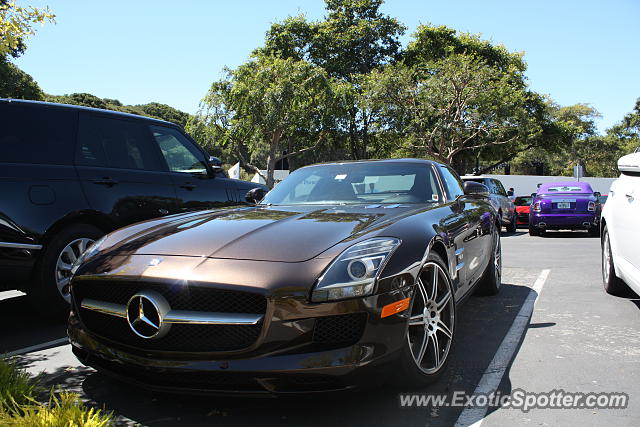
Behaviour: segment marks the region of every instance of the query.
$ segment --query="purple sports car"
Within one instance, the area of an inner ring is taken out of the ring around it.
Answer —
[[[594,193],[590,185],[584,182],[556,182],[542,184],[534,195],[529,216],[529,232],[531,236],[543,235],[546,230],[558,230],[562,229],[579,230],[586,230],[593,236],[599,235],[599,219],[597,213],[599,193]]]

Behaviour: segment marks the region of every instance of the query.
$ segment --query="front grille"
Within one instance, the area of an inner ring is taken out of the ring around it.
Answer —
[[[85,298],[125,305],[135,293],[145,289],[153,290],[161,294],[169,303],[172,309],[209,312],[265,314],[266,309],[266,299],[261,295],[248,292],[224,290],[190,284],[186,286],[178,284],[173,285],[156,283],[107,281],[102,282],[94,281],[75,281],[73,285],[74,297],[78,302]]]
[[[126,319],[80,308],[79,317],[89,331],[113,342],[144,350],[183,352],[211,352],[240,350],[251,346],[259,337],[262,327],[262,322],[255,325],[219,325],[173,324],[166,335],[157,339],[145,339],[137,336],[131,329]],[[135,293],[145,289],[153,290],[163,295],[173,310],[183,310],[209,312],[266,314],[266,300],[263,296],[247,292],[232,291],[193,286],[174,287],[161,284],[130,282],[104,282],[76,282],[73,286],[73,296],[78,308],[83,298],[125,305]]]
[[[367,313],[354,313],[350,314],[323,317],[316,320],[313,333],[313,343],[322,346],[336,347],[352,345],[359,341],[364,331],[367,319]]]

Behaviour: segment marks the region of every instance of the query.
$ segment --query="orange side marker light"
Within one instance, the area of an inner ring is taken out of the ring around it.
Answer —
[[[406,298],[387,305],[383,307],[381,314],[381,319],[403,311],[409,307],[410,303],[410,298]]]

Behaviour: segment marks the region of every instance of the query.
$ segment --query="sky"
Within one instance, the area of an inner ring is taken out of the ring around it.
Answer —
[[[56,23],[37,28],[37,33],[27,41],[28,50],[14,62],[34,78],[46,93],[58,95],[85,91],[104,98],[115,98],[126,104],[163,103],[194,114],[212,82],[221,78],[224,67],[234,68],[246,61],[253,50],[263,44],[265,33],[273,22],[302,13],[310,20],[321,20],[325,14],[324,0],[213,0],[153,1],[19,0],[18,5],[47,6],[56,14]],[[602,133],[633,109],[640,92],[640,0],[545,0],[525,1],[503,0],[387,0],[381,10],[409,27],[402,41],[405,47],[419,24],[446,25],[459,31],[475,33],[512,51],[524,51],[528,69],[526,75],[531,89],[549,96],[562,106],[585,102],[596,108],[602,116],[596,123]]]

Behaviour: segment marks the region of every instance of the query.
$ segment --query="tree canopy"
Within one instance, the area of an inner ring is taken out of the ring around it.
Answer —
[[[41,9],[30,7],[21,7],[17,5],[15,1],[5,0],[0,0],[0,57],[12,56],[16,57],[23,53],[26,48],[25,42],[25,38],[35,33],[34,25],[43,24],[46,22],[54,22],[55,15],[47,8]]]

